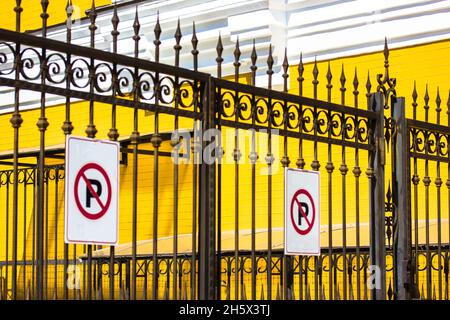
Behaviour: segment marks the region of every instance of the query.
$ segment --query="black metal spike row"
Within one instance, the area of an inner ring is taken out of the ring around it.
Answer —
[[[178,18],[176,31],[174,35],[176,42],[173,48],[174,48],[175,52],[175,66],[179,67],[179,62],[180,52],[182,48],[182,47],[180,44],[180,43],[182,36],[180,24],[180,19]]]

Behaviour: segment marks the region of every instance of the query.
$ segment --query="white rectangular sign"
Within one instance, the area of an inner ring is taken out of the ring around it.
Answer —
[[[285,235],[285,255],[320,255],[320,174],[316,171],[310,171],[290,168],[286,168],[285,171]]]
[[[116,245],[118,241],[118,224],[119,174],[119,155],[120,147],[118,142],[69,136],[66,139],[65,180],[65,243]]]

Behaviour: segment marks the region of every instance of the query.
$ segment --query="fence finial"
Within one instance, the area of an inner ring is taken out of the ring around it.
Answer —
[[[272,78],[273,72],[274,74],[273,67],[274,61],[272,53],[272,44],[270,44],[269,47],[269,52],[268,56],[267,61],[268,70],[266,72],[268,76],[268,89],[272,89]]]
[[[426,90],[424,98],[425,106],[424,104],[425,116],[425,121],[428,122],[428,120],[429,100],[430,100],[428,90],[428,84],[426,84]]]
[[[239,69],[240,65],[241,65],[239,61],[241,54],[239,41],[239,37],[237,37],[237,39],[234,52],[233,51],[234,56],[234,60],[235,59],[233,64],[235,68],[235,82],[238,82],[239,74]]]
[[[435,100],[436,104],[437,121],[437,124],[440,124],[440,114],[442,110],[441,107],[441,99],[440,94],[439,87],[437,87],[437,91],[436,102]]]
[[[191,54],[193,55],[194,63],[193,62],[194,71],[197,71],[198,67],[198,56],[199,52],[197,48],[198,46],[198,39],[196,34],[196,30],[195,21],[193,21],[193,29],[191,42],[192,46]]]
[[[253,39],[253,45],[251,55],[251,60],[252,66],[251,64],[251,69],[253,72],[256,71],[257,67],[256,66],[257,59],[257,55],[255,43],[255,39]]]
[[[136,6],[135,17],[133,25],[134,34],[133,39],[136,43],[138,43],[140,39],[139,33],[140,29],[141,26],[140,26],[138,10],[138,6]]]
[[[303,75],[304,71],[304,67],[302,59],[302,53],[301,51],[298,67],[298,76],[297,80],[299,84],[299,96],[302,96],[303,94],[303,83],[304,79]]]
[[[282,74],[284,85],[284,92],[287,92],[288,90],[288,79],[289,75],[288,73],[289,65],[287,55],[287,47],[285,48],[284,59],[282,64],[283,70],[283,74]]]
[[[49,2],[48,0],[41,0],[41,2],[42,12],[40,16],[42,20],[42,36],[45,37],[47,32],[47,21],[49,17],[49,14],[47,13]]]
[[[217,55],[216,59],[217,67],[217,77],[220,78],[221,78],[222,74],[221,66],[224,59],[222,58],[223,48],[224,50],[222,42],[221,34],[219,33],[218,41],[216,47],[216,51]]]
[[[326,86],[328,94],[328,102],[331,102],[331,91],[333,86],[332,85],[332,75],[330,62],[328,62],[328,68],[326,76],[327,80],[327,84]]]
[[[315,56],[313,71],[313,76],[314,78],[312,82],[314,91],[314,99],[318,98],[317,97],[317,86],[319,82],[318,80],[318,76],[319,72],[317,64],[317,59]]]
[[[160,24],[159,15],[159,10],[157,13],[157,18],[156,23],[154,28],[154,32],[155,38],[153,42],[155,46],[155,62],[159,62],[159,47],[161,43],[160,38],[162,32]]]
[[[344,105],[345,103],[345,96],[346,88],[345,86],[346,80],[344,68],[344,64],[342,64],[340,80],[341,86],[340,90],[341,92],[341,104]]]
[[[414,86],[412,94],[413,101],[412,105],[413,109],[413,119],[416,119],[417,113],[417,105],[418,107],[417,101],[418,95],[416,87],[416,81],[414,81]]]
[[[384,99],[384,109],[389,109],[389,96],[396,97],[396,78],[390,78],[389,73],[389,54],[390,54],[387,41],[387,38],[385,38],[383,54],[384,54],[384,67],[385,71],[383,77],[383,74],[377,74],[377,80],[378,84],[377,91],[383,93]]]

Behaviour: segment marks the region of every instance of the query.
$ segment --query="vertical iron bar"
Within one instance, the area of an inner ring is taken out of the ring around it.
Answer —
[[[326,168],[328,175],[328,187],[327,191],[328,203],[328,248],[329,268],[328,281],[329,299],[333,301],[333,295],[334,291],[333,284],[333,270],[334,264],[332,251],[333,247],[333,228],[332,224],[333,218],[333,209],[332,178],[333,172],[335,168],[332,159],[332,146],[330,142],[327,147],[328,158]],[[327,77],[327,101],[331,102],[332,79],[332,75],[329,62],[328,66]],[[328,138],[331,139],[332,129],[332,113],[331,108],[328,113]]]
[[[360,184],[359,179],[362,171],[359,165],[359,149],[357,146],[355,149],[355,165],[352,171],[355,178],[355,191],[356,205],[355,212],[356,216],[355,220],[356,224],[356,277],[357,283],[356,288],[357,292],[356,299],[359,300],[361,299],[361,282],[360,284],[361,278],[360,273],[361,269],[360,258],[361,258],[360,253]],[[355,67],[355,74],[353,83],[354,89],[353,93],[354,97],[354,107],[358,110],[358,97],[359,93],[358,88],[359,83],[357,75],[357,70]],[[357,144],[360,140],[360,134],[359,121],[357,116],[355,116],[355,121],[356,125],[355,130],[355,141]]]
[[[269,95],[268,100],[268,149],[267,154],[265,159],[268,167],[268,223],[267,227],[268,231],[268,242],[267,265],[267,299],[270,300],[272,299],[272,166],[274,161],[274,157],[272,153],[272,109],[272,101]],[[267,72],[268,78],[268,89],[271,90],[272,88],[273,64],[274,62],[272,54],[272,44],[269,47],[269,53],[267,61],[268,68]]]
[[[377,112],[378,116],[376,120],[371,122],[370,130],[372,131],[371,143],[375,147],[375,151],[370,151],[369,166],[367,173],[370,179],[370,257],[371,265],[376,266],[375,272],[379,273],[378,277],[374,274],[375,278],[380,280],[379,287],[374,286],[372,289],[372,300],[386,300],[386,263],[385,234],[385,202],[384,171],[385,159],[384,148],[385,144],[384,135],[384,106],[382,94],[378,93],[371,96],[370,107],[372,111]]]
[[[137,250],[137,208],[138,200],[137,196],[138,188],[138,146],[139,142],[138,119],[139,88],[139,70],[136,66],[134,70],[133,93],[134,110],[133,117],[133,131],[130,138],[131,143],[133,146],[133,160],[132,187],[133,193],[132,216],[132,271],[131,296],[131,300],[136,300],[137,270],[137,262],[136,258]],[[134,49],[134,58],[139,59],[139,44],[140,38],[139,33],[140,29],[140,25],[138,17],[138,6],[136,6],[135,21],[134,19],[133,27],[134,33],[133,38],[135,46]]]
[[[70,45],[72,38],[72,18],[73,8],[71,0],[67,0],[66,11],[67,16],[66,25],[66,43]],[[63,124],[62,129],[65,135],[69,135],[72,133],[73,127],[70,117],[70,108],[71,102],[70,95],[66,96],[65,110],[65,114],[66,118]],[[69,246],[66,242],[64,245],[64,282],[63,299],[66,300],[68,299],[68,287],[67,283],[68,279],[68,260]],[[66,90],[70,90],[71,84],[72,74],[71,55],[69,52],[66,57],[67,60],[66,65]]]
[[[222,244],[222,206],[222,200],[221,202],[222,194],[222,169],[223,149],[220,145],[220,154],[218,155],[217,174],[217,234],[217,276],[217,280],[216,284],[217,288],[217,299],[220,300],[221,298],[221,264],[222,256],[221,252]],[[222,64],[224,60],[222,57],[223,50],[223,46],[222,41],[220,33],[219,35],[218,42],[216,48],[217,56],[216,60],[217,66],[217,78],[221,79],[222,75]],[[221,135],[222,125],[221,127],[222,106],[221,89],[219,86],[217,89],[217,96],[220,103],[216,104],[217,110],[217,128]],[[194,190],[196,190],[196,171],[194,174]],[[194,208],[194,215],[195,213],[195,206]],[[227,286],[229,283],[227,281]]]
[[[239,262],[239,163],[241,155],[239,148],[239,131],[238,127],[240,111],[239,100],[239,92],[235,89],[234,96],[234,105],[235,127],[234,148],[233,153],[233,157],[235,164],[235,196],[234,194],[235,202],[235,215],[234,242],[235,246],[234,250],[235,266],[235,273],[234,277],[235,285],[235,300],[239,300],[239,271],[240,267]],[[241,53],[239,45],[239,38],[237,38],[236,44],[234,52],[234,63],[233,63],[235,71],[234,76],[234,80],[237,84],[239,81],[239,70],[240,64],[239,60]]]
[[[431,182],[429,175],[429,162],[427,158],[425,161],[425,175],[422,181],[425,187],[425,218],[426,228],[425,232],[426,236],[426,278],[427,298],[429,301],[432,297],[432,267],[431,269],[432,264],[430,246],[429,232],[430,228],[430,215],[429,192],[429,186]],[[429,122],[428,115],[429,106],[428,104],[429,100],[428,89],[428,85],[427,85],[425,94],[424,98],[425,106],[424,104],[425,114],[425,122]],[[425,151],[425,155],[429,155],[429,136],[426,134],[424,143]]]
[[[303,107],[300,103],[299,108],[299,128],[298,151],[298,158],[296,162],[297,168],[304,169],[305,163],[303,156],[303,141],[302,137],[303,127]],[[304,67],[302,59],[302,53],[300,53],[300,58],[298,68],[298,77],[297,79],[299,87],[299,96],[302,97],[303,95],[303,85],[304,79],[303,75],[304,71]],[[299,269],[299,299],[302,300],[303,298],[303,284],[302,279],[303,273],[302,269],[303,261],[303,257],[299,255],[298,259]]]
[[[152,258],[153,262],[152,291],[152,296],[153,300],[158,300],[158,274],[159,270],[157,253],[158,249],[158,195],[158,167],[159,149],[162,139],[159,133],[159,121],[158,108],[160,96],[159,96],[161,88],[159,81],[159,73],[155,73],[155,104],[154,127],[154,134],[152,135],[151,142],[154,148],[154,160],[153,183],[153,241]],[[155,48],[155,62],[159,63],[160,48],[161,40],[160,42],[161,29],[159,21],[159,12],[157,15],[157,21],[154,30],[155,38],[154,42]]]
[[[291,298],[289,293],[293,291],[292,266],[292,257],[284,255],[283,261],[285,266],[284,269],[284,300],[290,300]],[[285,48],[285,52],[284,59],[282,64],[283,72],[282,76],[283,78],[283,92],[288,93],[288,81],[289,75],[288,73],[289,65],[287,57],[287,48]],[[286,133],[283,138],[283,156],[281,160],[282,167],[285,169],[289,166],[290,162],[288,155],[288,138]],[[289,118],[289,113],[287,101],[284,101],[283,108],[283,117],[284,129],[287,133]]]
[[[258,155],[256,151],[256,133],[254,128],[256,121],[256,112],[257,108],[254,95],[252,95],[252,107],[251,105],[252,114],[251,149],[249,156],[251,164],[251,185],[252,183],[251,190],[251,259],[252,263],[251,274],[251,293],[252,300],[256,300],[256,280],[257,272],[256,255],[255,251],[256,247],[256,162],[258,159]],[[255,86],[257,66],[256,67],[257,58],[257,54],[255,46],[255,40],[253,40],[253,46],[251,56],[251,60],[252,64],[250,68],[251,70],[251,85]]]
[[[117,114],[116,96],[118,89],[118,85],[117,64],[113,62],[112,81],[112,110],[111,112],[112,124],[111,128],[108,133],[108,136],[111,141],[117,141],[119,134],[116,126]],[[109,299],[114,301],[114,290],[115,284],[114,280],[115,252],[115,247],[110,245],[109,270]],[[111,20],[113,27],[111,33],[113,41],[113,53],[117,55],[117,41],[120,34],[118,30],[118,26],[120,21],[117,12],[117,6],[115,3],[114,7],[113,16]]]
[[[437,298],[442,301],[442,270],[441,257],[442,251],[441,244],[442,240],[441,229],[441,191],[442,181],[440,171],[440,162],[439,159],[436,163],[436,177],[435,181],[437,196],[437,228],[438,246],[437,250],[438,262],[438,294]],[[438,86],[437,91],[436,104],[437,124],[440,125],[441,100]],[[441,155],[442,153],[440,141],[441,134],[438,134],[436,138],[436,149],[437,155]]]
[[[419,264],[419,242],[418,219],[418,185],[420,181],[418,174],[418,162],[415,153],[417,150],[417,132],[414,132],[413,141],[413,153],[414,151],[413,162],[414,172],[411,180],[414,186],[414,191],[413,189],[414,197],[414,205],[413,203],[414,211],[414,266],[413,264],[414,277],[415,295],[418,295],[414,298],[419,298],[418,290],[419,280],[419,272],[418,268]],[[414,81],[414,89],[412,95],[413,101],[412,105],[413,109],[413,119],[416,120],[417,116],[417,98],[418,96],[416,88],[416,84]]]
[[[179,176],[178,164],[180,138],[178,133],[179,121],[178,114],[175,115],[174,123],[175,139],[172,139],[171,143],[175,157],[173,168],[173,191],[174,195],[173,202],[173,274],[173,299],[177,300],[177,284],[178,272],[177,268],[178,252],[178,212]],[[179,68],[180,60],[180,52],[182,48],[180,42],[182,35],[180,27],[180,20],[178,19],[176,32],[174,36],[176,41],[174,46],[175,54],[175,66]],[[175,109],[178,109],[181,97],[180,85],[178,76],[175,76]],[[193,34],[195,35],[195,28],[194,26]]]
[[[55,166],[55,189],[54,200],[55,204],[54,211],[54,262],[54,286],[53,291],[54,289],[53,298],[55,300],[57,300],[58,296],[58,284],[57,280],[58,270],[58,205],[59,205],[58,201],[58,197],[59,173],[59,166]]]
[[[347,205],[346,184],[346,177],[348,170],[346,163],[346,149],[344,144],[347,134],[347,125],[345,113],[341,113],[341,120],[342,140],[343,142],[341,154],[341,158],[342,162],[339,168],[339,170],[342,176],[341,179],[342,187],[341,185],[342,193],[342,234],[343,256],[343,300],[347,300],[347,273],[352,270],[348,270],[347,245],[347,232],[346,228],[347,220],[347,213],[346,209]],[[341,95],[341,105],[345,105],[345,94],[346,90],[345,85],[346,80],[344,72],[344,67],[342,64],[341,78],[340,76],[341,89],[340,87]]]

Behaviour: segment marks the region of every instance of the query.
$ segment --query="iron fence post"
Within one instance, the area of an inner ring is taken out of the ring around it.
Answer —
[[[408,148],[409,143],[407,126],[405,114],[405,98],[392,98],[392,108],[394,124],[394,130],[392,150],[393,152],[393,213],[394,220],[393,227],[394,235],[393,239],[394,269],[394,295],[396,299],[403,300],[410,298],[410,288],[411,283],[410,274],[410,235],[410,208],[409,201],[410,197],[409,178]]]
[[[199,199],[200,203],[199,226],[199,255],[198,278],[199,300],[211,300],[215,298],[215,226],[215,182],[215,162],[207,164],[202,156],[200,167],[200,195]],[[202,122],[203,134],[209,129],[214,128],[215,122],[215,91],[212,78],[210,77],[204,84],[202,100],[202,109],[203,117]],[[207,144],[215,144],[215,141],[206,141],[201,138],[202,149],[201,156]]]
[[[372,142],[376,149],[370,153],[370,167],[374,169],[370,176],[370,255],[371,265],[374,266],[375,274],[372,275],[376,280],[372,287],[372,300],[385,300],[386,296],[386,259],[385,236],[385,150],[384,127],[384,112],[383,95],[380,93],[376,93],[371,96],[370,103],[370,107],[372,111],[377,112],[378,116],[377,120],[371,122],[372,138]]]

